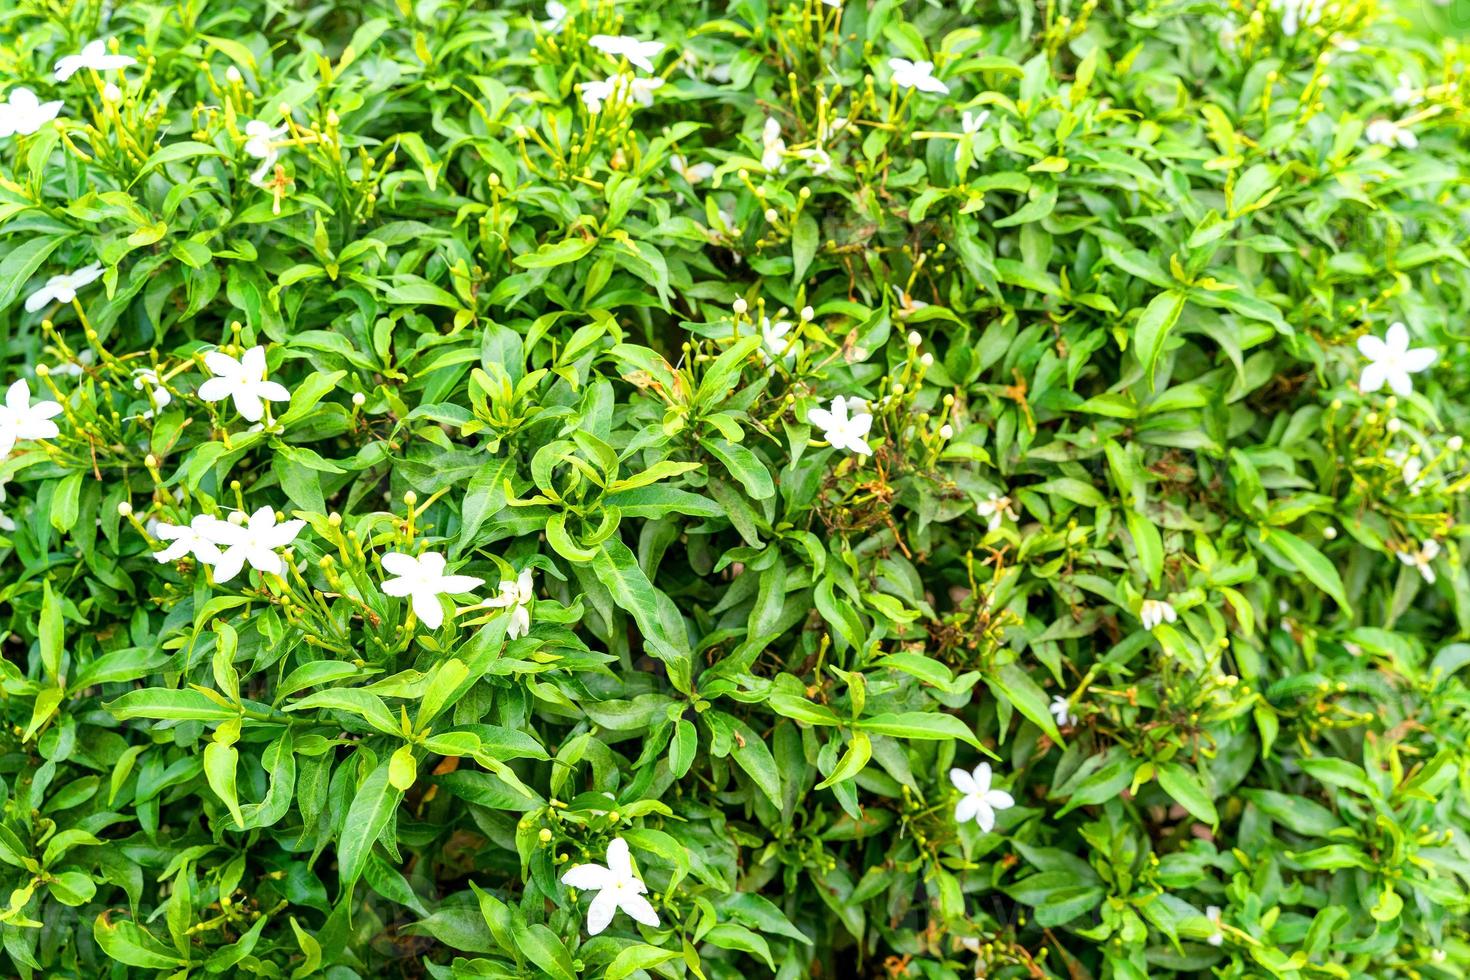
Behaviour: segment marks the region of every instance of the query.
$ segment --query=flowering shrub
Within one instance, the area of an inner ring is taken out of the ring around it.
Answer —
[[[1469,390],[1465,46],[1444,37],[1454,10],[1430,5],[1403,23],[1370,0],[901,5],[890,0],[692,5],[373,0],[351,3],[14,3],[0,22],[0,480],[1,658],[0,974],[22,977],[925,977],[1459,977],[1468,969],[1470,579],[1463,559]]]

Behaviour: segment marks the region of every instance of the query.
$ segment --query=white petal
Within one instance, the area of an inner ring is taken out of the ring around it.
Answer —
[[[1385,336],[1385,346],[1390,351],[1401,354],[1409,350],[1410,338],[1406,325],[1400,322],[1394,322],[1388,329]]]
[[[613,875],[620,879],[626,880],[633,877],[630,853],[628,844],[623,838],[619,837],[609,842],[607,849],[607,867]]]
[[[443,623],[443,608],[436,594],[420,590],[414,592],[412,596],[412,609],[422,623],[430,629],[438,629]]]
[[[586,924],[589,935],[597,935],[604,931],[610,923],[618,907],[617,894],[613,889],[606,889],[599,892],[590,904],[588,912]]]
[[[1375,361],[1365,366],[1362,371],[1359,383],[1360,390],[1365,393],[1372,393],[1381,389],[1387,380],[1388,370],[1383,363]]]
[[[975,818],[980,806],[980,797],[976,795],[965,795],[957,802],[954,815],[956,822],[962,824]]]
[[[622,894],[620,904],[622,910],[635,920],[650,927],[657,927],[660,923],[658,916],[652,905],[643,895],[635,894]]]
[[[574,889],[586,891],[599,890],[612,884],[613,878],[608,868],[594,864],[573,865],[561,878],[562,883]]]
[[[263,416],[263,404],[253,388],[236,388],[233,393],[234,404],[241,417],[250,422],[258,422]]]
[[[972,794],[977,792],[977,787],[971,773],[956,766],[949,771],[949,777],[953,786],[963,794]]]

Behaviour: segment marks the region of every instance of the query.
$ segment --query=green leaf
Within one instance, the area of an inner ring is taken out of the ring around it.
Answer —
[[[337,845],[339,882],[345,894],[362,874],[370,855],[402,798],[402,792],[390,783],[390,762],[385,760],[376,766],[358,786],[343,822]]]
[[[1154,388],[1155,367],[1169,333],[1178,321],[1186,301],[1186,294],[1173,290],[1169,290],[1155,297],[1143,310],[1134,327],[1134,353],[1149,380],[1150,391]]]

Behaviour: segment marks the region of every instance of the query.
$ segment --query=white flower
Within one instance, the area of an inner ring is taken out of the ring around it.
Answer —
[[[930,306],[927,302],[915,300],[899,285],[894,284],[893,288],[900,308],[899,313],[901,318],[915,311]]]
[[[224,550],[215,565],[215,582],[224,583],[235,577],[247,561],[257,571],[281,576],[285,570],[284,562],[276,550],[292,543],[306,522],[299,519],[290,520],[277,524],[274,510],[268,506],[263,506],[253,513],[243,525],[214,519],[206,528],[209,539]]]
[[[994,828],[996,812],[1015,806],[1014,798],[1007,792],[991,788],[992,774],[990,763],[980,762],[971,773],[959,768],[951,769],[949,775],[952,784],[962,795],[955,808],[955,820],[959,823],[964,823],[972,819],[987,833]]]
[[[1174,623],[1179,619],[1177,612],[1170,602],[1159,600],[1147,599],[1142,602],[1139,613],[1140,620],[1145,629],[1151,631],[1165,622]]]
[[[175,561],[191,553],[200,563],[216,565],[223,557],[214,539],[215,525],[225,523],[211,516],[202,514],[194,517],[188,525],[181,526],[157,522],[149,529],[160,540],[174,542],[162,550],[152,554],[159,563],[166,563]]]
[[[258,422],[263,416],[262,399],[273,401],[290,401],[290,392],[278,383],[266,380],[266,361],[264,348],[258,345],[246,350],[239,361],[219,351],[212,351],[204,355],[205,364],[214,376],[203,383],[198,390],[199,397],[208,402],[218,402],[232,397],[236,409],[245,420],[252,422]]]
[[[961,121],[963,137],[956,147],[955,152],[956,161],[960,158],[963,148],[970,142],[970,138],[979,133],[991,114],[988,110],[972,113],[968,110],[963,112]]]
[[[59,100],[41,103],[33,91],[28,88],[18,87],[10,92],[7,101],[0,104],[0,139],[17,134],[27,135],[35,133],[42,125],[56,117],[63,103]]]
[[[624,73],[598,81],[579,84],[582,100],[590,113],[600,113],[605,102],[632,101],[644,106],[652,105],[654,92],[664,85],[664,79],[657,77],[639,78]]]
[[[78,54],[64,56],[56,62],[54,76],[57,81],[65,81],[78,71],[84,69],[99,71],[124,68],[136,64],[136,59],[130,56],[108,54],[105,41],[98,39],[87,43]]]
[[[273,143],[287,132],[287,126],[273,127],[262,120],[252,120],[245,125],[244,132],[247,138],[243,149],[247,156],[263,161],[249,177],[250,182],[258,186],[262,184],[267,173],[275,163],[279,156],[279,150]]]
[[[6,458],[19,441],[53,438],[59,436],[59,429],[51,419],[62,412],[62,406],[55,401],[43,400],[31,405],[29,384],[24,378],[10,385],[6,392],[5,401],[0,407],[0,458]]]
[[[1424,468],[1423,459],[1417,454],[1413,454],[1400,450],[1391,450],[1386,453],[1387,458],[1397,464],[1400,469],[1405,488],[1415,495],[1419,492]]]
[[[1063,727],[1074,724],[1077,720],[1076,716],[1072,714],[1067,698],[1061,695],[1055,695],[1049,707],[1050,712],[1053,716],[1058,727]]]
[[[1409,396],[1413,389],[1410,375],[1426,370],[1437,358],[1437,351],[1429,348],[1410,349],[1410,336],[1404,323],[1394,323],[1388,329],[1383,339],[1368,335],[1358,338],[1357,345],[1359,352],[1371,362],[1363,368],[1359,384],[1360,389],[1366,393],[1377,392],[1386,382],[1397,395]]]
[[[1010,497],[991,493],[988,500],[980,502],[977,506],[977,511],[980,516],[988,519],[988,530],[993,531],[1001,526],[1004,518],[1008,517],[1012,520],[1018,520],[1020,515],[1016,510]]]
[[[134,373],[133,385],[136,390],[145,392],[152,408],[144,412],[142,417],[151,418],[158,412],[171,403],[172,395],[162,383],[156,373],[150,369],[140,369]]]
[[[497,608],[510,608],[510,619],[507,630],[507,638],[514,639],[527,635],[531,624],[531,606],[534,600],[534,589],[532,579],[532,569],[526,568],[521,571],[516,580],[502,580],[499,584],[500,595],[487,601],[486,605]]]
[[[121,101],[123,97],[123,93],[121,88],[113,82],[107,82],[104,87],[103,92],[103,98],[106,102],[115,104]]]
[[[671,166],[678,173],[691,185],[696,185],[711,178],[714,174],[716,169],[715,165],[709,161],[691,165],[682,155],[675,154],[670,157]]]
[[[545,8],[545,12],[547,19],[542,25],[543,29],[549,32],[559,31],[568,18],[569,10],[560,0],[549,0]]]
[[[389,552],[382,557],[383,570],[395,577],[384,581],[381,588],[384,594],[395,597],[410,597],[413,611],[427,628],[436,629],[443,623],[443,610],[438,598],[441,594],[454,595],[468,593],[483,584],[483,579],[462,575],[444,575],[446,560],[441,554],[427,552],[417,557],[397,552]]]
[[[1326,0],[1272,0],[1270,9],[1280,12],[1282,17],[1281,28],[1284,35],[1293,37],[1302,25],[1311,26],[1319,22]]]
[[[1422,97],[1420,90],[1414,85],[1410,76],[1406,73],[1400,72],[1397,77],[1397,86],[1391,94],[1395,105],[1404,106],[1416,104],[1421,101]]]
[[[768,116],[763,128],[762,135],[763,151],[761,161],[762,168],[769,172],[779,172],[784,170],[784,157],[786,150],[786,145],[781,135],[781,130],[779,122],[775,117]]]
[[[872,451],[865,438],[870,430],[873,420],[871,414],[863,410],[849,415],[849,402],[845,397],[839,395],[832,400],[830,410],[815,408],[808,412],[807,421],[823,430],[824,436],[834,449],[853,451],[865,456],[871,455]],[[862,402],[853,401],[856,407]]]
[[[88,368],[95,363],[95,352],[90,349],[83,349],[77,353],[75,360],[65,362],[49,369],[53,375],[61,375],[71,377],[80,377],[86,373]]]
[[[1223,944],[1224,936],[1221,927],[1221,907],[1211,905],[1206,908],[1206,915],[1214,928],[1213,932],[1206,940],[1211,946],[1219,946]]]
[[[69,303],[74,300],[78,291],[98,279],[103,271],[101,264],[95,263],[74,271],[50,277],[44,286],[29,295],[24,308],[29,312],[35,312],[52,302]]]
[[[655,928],[661,923],[655,909],[644,896],[649,889],[634,873],[627,843],[623,838],[615,838],[607,845],[607,866],[585,864],[573,866],[561,878],[562,883],[574,889],[597,892],[588,909],[587,926],[589,935],[598,935],[608,927],[617,911],[621,910],[638,922]]]
[[[1399,146],[1409,149],[1417,147],[1417,136],[1406,125],[1384,118],[1379,118],[1369,123],[1365,131],[1365,137],[1370,144],[1383,145],[1391,148]]]
[[[779,359],[788,364],[798,355],[800,348],[799,343],[789,336],[793,327],[792,323],[782,320],[773,321],[768,317],[762,316],[760,329],[763,346],[757,351],[763,363],[770,363],[772,356]]]
[[[832,160],[827,151],[821,145],[797,151],[797,156],[807,162],[813,176],[822,176],[832,169]]]
[[[920,91],[938,94],[946,94],[950,91],[947,85],[933,76],[933,63],[926,61],[913,62],[906,59],[894,57],[889,59],[888,64],[892,72],[892,84],[905,89],[916,89]]]
[[[655,70],[651,59],[659,54],[665,46],[661,41],[644,41],[630,37],[599,34],[588,38],[588,44],[600,51],[613,57],[624,57],[630,64],[650,73]]]
[[[1437,540],[1430,539],[1423,542],[1417,551],[1401,550],[1397,552],[1398,557],[1404,564],[1417,568],[1423,579],[1426,583],[1433,584],[1436,580],[1436,573],[1431,563],[1438,555],[1441,549]]]

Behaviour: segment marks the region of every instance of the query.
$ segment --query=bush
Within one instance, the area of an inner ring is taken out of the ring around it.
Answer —
[[[0,925],[6,976],[515,977],[1459,977],[1470,967],[1467,724],[1470,584],[1464,563],[1467,393],[1466,95],[1452,7],[1397,21],[1369,0],[908,5],[892,1],[506,6],[451,0],[301,4],[178,2],[11,6],[3,15],[0,191],[4,607]]]

